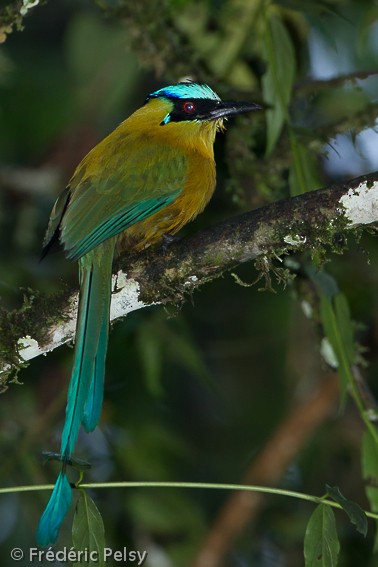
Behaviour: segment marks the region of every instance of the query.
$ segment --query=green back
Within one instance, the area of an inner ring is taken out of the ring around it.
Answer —
[[[157,145],[155,141],[139,140],[139,144],[132,140],[126,143],[127,137],[122,139],[122,146],[109,154],[106,144],[111,136],[93,149],[79,166],[70,183],[70,200],[61,223],[61,240],[69,258],[76,259],[84,255],[105,240],[121,232],[133,224],[150,216],[177,198],[185,184],[187,173],[187,160],[184,154],[173,147],[163,144]]]

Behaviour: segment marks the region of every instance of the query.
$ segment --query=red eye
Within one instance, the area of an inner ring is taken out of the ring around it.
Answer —
[[[187,113],[193,113],[195,110],[195,106],[193,102],[188,102],[190,101],[183,103],[183,110]]]

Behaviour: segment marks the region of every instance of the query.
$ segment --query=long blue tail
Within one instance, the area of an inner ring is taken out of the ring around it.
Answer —
[[[64,469],[63,467],[56,481],[54,489],[47,505],[40,520],[37,531],[37,541],[39,545],[46,546],[56,541],[58,537],[60,527],[63,520],[70,508],[72,503],[72,490]]]
[[[92,431],[98,423],[102,404],[106,354],[108,338],[109,316],[111,293],[111,276],[114,248],[114,241],[108,240],[80,260],[80,290],[79,309],[76,330],[76,339],[73,369],[68,392],[65,421],[61,441],[61,454],[63,458],[63,465],[48,503],[40,521],[37,532],[37,540],[40,545],[48,545],[56,541],[60,527],[70,507],[72,499],[72,490],[66,475],[67,462],[72,455],[81,422],[87,431]]]
[[[98,424],[101,412],[103,399],[105,372],[105,364],[108,340],[109,324],[109,305],[103,305],[104,313],[99,338],[93,373],[81,423],[87,432],[93,431]],[[109,296],[109,304],[110,302],[110,294]]]

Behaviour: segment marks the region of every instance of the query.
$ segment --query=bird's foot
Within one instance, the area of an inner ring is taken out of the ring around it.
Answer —
[[[164,233],[162,237],[162,248],[164,253],[166,253],[168,251],[169,247],[171,244],[180,240],[180,237],[168,233]]]

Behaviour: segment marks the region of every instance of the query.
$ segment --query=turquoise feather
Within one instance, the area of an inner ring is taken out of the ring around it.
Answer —
[[[148,99],[162,97],[184,99],[186,98],[201,99],[220,101],[219,97],[207,84],[200,84],[188,81],[166,87],[163,88],[149,95]]]
[[[46,546],[56,541],[58,536],[60,527],[63,520],[70,508],[72,503],[72,489],[65,473],[65,468],[63,468],[57,479],[54,489],[48,503],[40,520],[36,537],[39,545]]]
[[[88,432],[96,427],[101,409],[105,367],[105,358],[107,346],[110,302],[111,294],[111,274],[115,243],[113,238],[100,245],[96,252],[88,254],[80,260],[80,296],[73,370],[68,393],[66,416],[61,442],[61,453],[63,457],[63,466],[48,504],[41,518],[37,532],[37,541],[41,546],[56,542],[61,524],[71,505],[72,493],[66,474],[66,463],[70,460],[82,421]]]
[[[90,392],[92,377],[100,374],[95,372],[95,362],[99,347],[100,339],[105,340],[105,344],[101,348],[106,349],[107,338],[108,334],[101,332],[104,325],[108,326],[111,289],[111,272],[114,250],[114,240],[108,240],[96,249],[96,254],[90,253],[80,259],[80,286],[81,292],[79,313],[77,325],[74,364],[69,388],[65,422],[62,434],[61,451],[63,455],[71,456],[84,413],[86,403]]]
[[[171,202],[177,197],[180,191],[175,192],[155,199],[150,199],[135,203],[131,206],[120,212],[99,225],[75,246],[71,248],[67,255],[69,259],[75,260],[88,253],[104,241],[118,234],[136,222],[152,215]]]
[[[104,302],[103,307],[104,311],[101,326],[98,345],[90,387],[81,421],[86,432],[92,432],[98,424],[101,413],[103,398],[105,374],[105,365],[108,339],[109,327],[108,323],[110,303],[110,293],[109,296],[109,303]]]

